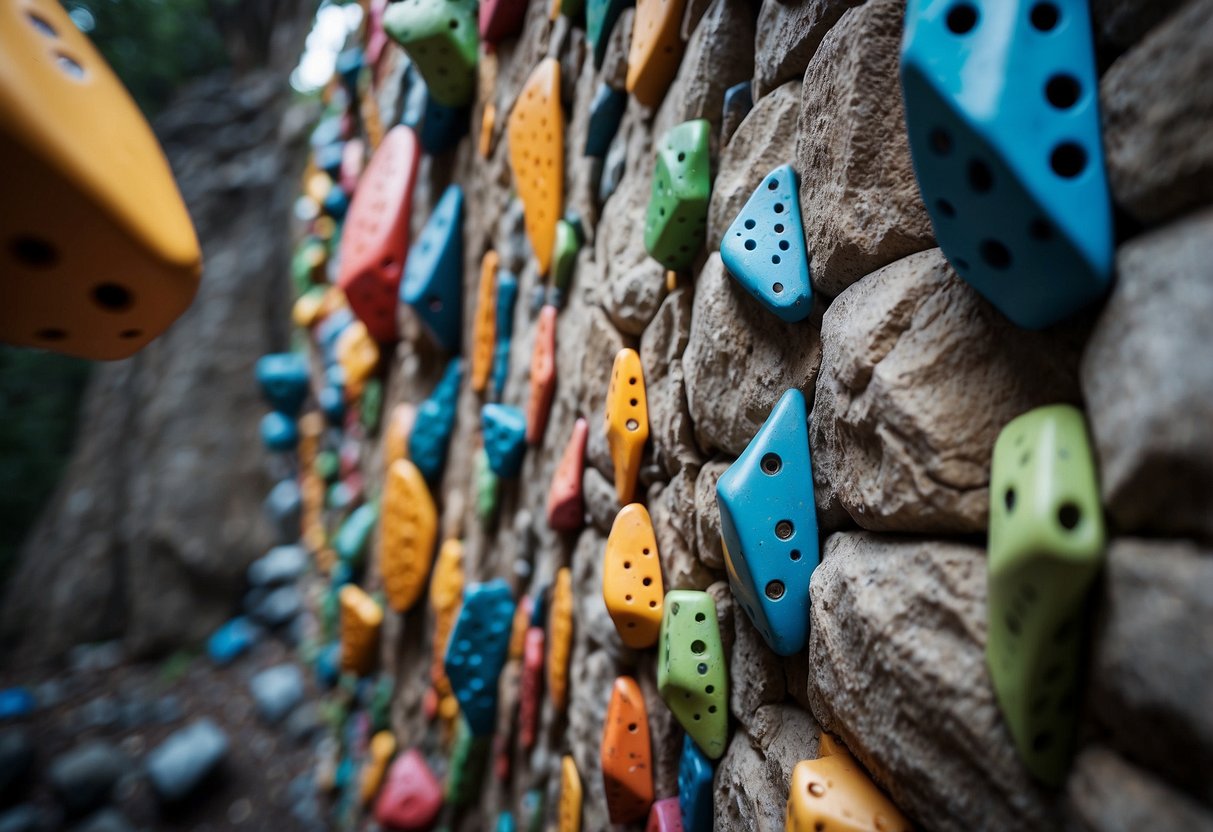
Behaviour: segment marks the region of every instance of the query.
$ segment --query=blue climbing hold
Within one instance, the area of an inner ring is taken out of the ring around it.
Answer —
[[[343,423],[345,412],[345,400],[343,388],[334,385],[328,384],[319,391],[317,395],[318,404],[330,426],[339,426]]]
[[[628,95],[626,91],[614,89],[608,83],[601,83],[590,104],[590,111],[584,155],[592,157],[605,157],[620,124],[626,108]]]
[[[786,390],[745,450],[716,483],[727,572],[733,593],[773,651],[786,657],[802,650],[808,634],[810,577],[820,560],[805,397],[798,389]]]
[[[449,640],[444,662],[446,673],[472,736],[491,736],[496,722],[498,678],[507,657],[515,606],[509,587],[503,579],[469,585]]]
[[[335,71],[339,76],[346,91],[352,100],[358,100],[358,84],[359,76],[364,65],[364,58],[362,49],[356,46],[341,51],[336,58]]]
[[[255,376],[264,396],[273,409],[292,417],[297,417],[307,396],[309,387],[309,371],[306,357],[298,353],[277,353],[261,356],[255,366]]]
[[[449,362],[443,376],[429,397],[420,405],[408,443],[409,457],[422,473],[426,480],[432,485],[440,479],[445,464],[449,442],[455,426],[458,397],[462,376],[462,363],[457,357]]]
[[[720,249],[724,265],[739,283],[766,308],[782,320],[792,322],[803,320],[810,313],[812,294],[808,259],[801,220],[796,172],[786,163],[770,172],[749,199],[725,234]]]
[[[419,133],[424,122],[427,104],[429,100],[428,89],[422,77],[415,64],[409,61],[403,75],[401,83],[401,112],[399,123],[412,128]]]
[[[350,204],[350,198],[339,184],[334,183],[323,201],[322,208],[324,213],[339,221],[343,220]]]
[[[496,832],[516,832],[516,824],[513,815],[508,811],[504,811],[499,815],[496,827]]]
[[[901,77],[910,147],[917,178],[939,245],[959,274],[1015,324],[1034,329],[1057,323],[1106,294],[1113,269],[1113,228],[1099,126],[1098,85],[1087,0],[1008,0],[998,3],[963,0],[911,0],[907,10],[901,62]]]
[[[316,167],[330,176],[335,182],[339,176],[344,150],[344,143],[339,140],[330,142],[315,148],[313,160]]]
[[[732,134],[753,108],[752,84],[748,79],[729,88],[725,92],[722,110],[722,130],[727,131],[727,135],[722,134],[722,143],[726,143]]]
[[[35,698],[28,688],[19,686],[0,690],[0,721],[20,718],[32,714],[36,707],[36,702]]]
[[[288,416],[277,411],[271,411],[262,418],[260,425],[260,433],[264,445],[268,450],[278,452],[290,451],[296,446],[299,438],[296,422]]]
[[[334,688],[340,680],[341,671],[340,666],[340,642],[334,641],[320,648],[315,658],[314,667],[317,680],[321,686],[328,688]]]
[[[500,398],[508,377],[509,361],[514,323],[514,310],[519,290],[518,278],[511,272],[506,270],[499,270],[497,279],[496,324],[496,341],[490,378],[491,388],[494,398]]]
[[[684,735],[683,747],[680,759],[678,776],[679,804],[683,831],[688,832],[713,832],[713,769],[711,761],[699,748],[689,735]]]
[[[458,353],[460,348],[462,304],[462,268],[463,262],[462,232],[464,195],[460,185],[452,184],[446,190],[431,214],[418,239],[410,249],[400,288],[400,299],[414,310],[438,343],[449,353]]]
[[[336,344],[342,334],[355,320],[352,310],[346,305],[326,316],[316,327],[316,337],[326,367],[336,364]]]
[[[468,131],[470,120],[469,107],[452,107],[440,104],[427,94],[420,135],[420,140],[424,151],[431,155],[437,155],[455,148]]]
[[[604,59],[611,32],[623,10],[633,4],[633,0],[587,0],[586,9],[586,34],[593,51],[595,68],[600,69]]]
[[[343,521],[333,539],[333,548],[341,562],[348,564],[353,571],[357,572],[362,566],[373,533],[378,523],[379,512],[377,503],[371,502],[359,506]]]
[[[521,470],[526,448],[526,420],[524,411],[517,407],[499,404],[487,404],[482,407],[481,416],[484,447],[491,470],[500,477],[510,479],[517,477]]]
[[[248,651],[256,641],[261,632],[259,627],[246,617],[238,616],[221,625],[208,639],[207,644],[208,654],[212,661],[219,665],[226,665]]]

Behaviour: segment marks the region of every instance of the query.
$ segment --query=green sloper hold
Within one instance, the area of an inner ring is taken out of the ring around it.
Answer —
[[[475,485],[475,507],[477,516],[481,523],[487,526],[491,523],[497,512],[499,489],[499,479],[489,466],[486,450],[482,447],[476,450],[473,460],[473,478]]]
[[[1060,786],[1068,768],[1075,736],[1084,614],[1088,590],[1102,564],[1105,535],[1096,470],[1082,413],[1071,405],[1053,405],[1035,409],[1009,422],[999,435],[993,454],[990,493],[987,662],[1001,709],[1024,764],[1037,779]]]
[[[355,569],[360,568],[372,534],[378,522],[378,505],[369,501],[353,511],[341,525],[334,539],[333,547],[340,559]]]
[[[470,103],[475,90],[478,53],[478,13],[476,0],[404,0],[389,5],[384,15],[383,27],[387,34],[403,46],[423,77],[433,101],[448,107],[460,107]]]
[[[552,261],[553,265],[553,286],[557,293],[559,302],[553,305],[561,306],[566,298],[579,251],[583,243],[583,236],[578,218],[563,218],[557,222]]]
[[[373,435],[378,431],[383,401],[383,392],[382,383],[377,377],[368,380],[365,384],[360,403],[360,416],[362,424],[367,433]]]
[[[453,806],[463,806],[475,803],[479,797],[484,774],[492,743],[492,736],[476,737],[472,735],[462,718],[458,720],[448,768],[445,792],[446,801]]]
[[[707,592],[693,590],[670,590],[665,597],[658,647],[657,683],[661,697],[687,733],[705,754],[716,760],[726,748],[728,717],[728,696],[725,657],[719,632],[714,600]]]
[[[709,141],[710,125],[707,120],[700,119],[682,123],[669,130],[659,143],[651,196],[646,215],[645,244],[647,252],[669,270],[685,269],[691,264],[704,243],[711,181]]]

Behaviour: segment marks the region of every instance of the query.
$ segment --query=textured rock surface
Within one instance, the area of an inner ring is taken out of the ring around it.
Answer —
[[[827,519],[839,504],[861,528],[951,534],[985,530],[990,457],[995,438],[1007,421],[1036,405],[1077,400],[1076,353],[1061,336],[1017,330],[955,275],[936,248],[907,257],[868,276],[839,296],[825,313],[821,331],[825,347],[810,428],[817,506]]]
[[[1187,0],[1152,0],[1148,3],[1137,0],[1092,0],[1091,9],[1093,28],[1101,44],[1113,48],[1125,48],[1137,42],[1155,26],[1162,22],[1184,5]]]
[[[1213,442],[1213,363],[1187,360],[1193,345],[1213,340],[1213,211],[1207,211],[1125,244],[1118,254],[1118,281],[1086,348],[1082,364],[1082,385],[1099,462],[1104,501],[1115,524],[1125,531],[1194,534],[1213,540],[1213,456],[1207,452]]]
[[[817,757],[819,729],[811,714],[790,705],[762,706],[755,715],[755,726],[752,733],[737,731],[719,765],[714,784],[714,815],[717,829],[740,829],[776,832],[783,829],[788,784],[792,770],[799,761]]]
[[[720,533],[720,518],[719,509],[716,499],[716,484],[719,478],[733,462],[714,458],[701,468],[695,484],[695,531],[697,554],[707,567],[717,570],[723,570],[725,566]]]
[[[1078,756],[1066,788],[1066,797],[1070,815],[1080,829],[1090,832],[1132,832],[1143,829],[1168,830],[1213,830],[1213,812],[1170,789],[1147,773],[1128,763],[1108,749],[1094,745]]]
[[[673,476],[685,469],[695,472],[700,464],[700,455],[693,437],[693,428],[688,410],[682,357],[688,343],[692,310],[692,292],[681,286],[667,296],[641,339],[639,350],[643,367],[650,428],[650,440],[655,460],[667,476]]]
[[[1213,88],[1206,82],[1213,72],[1213,0],[1194,0],[1152,31],[1142,42],[1115,63],[1100,82],[1100,94],[1109,181],[1115,200],[1140,222],[1157,223],[1213,202],[1213,148],[1206,139],[1213,130]],[[1175,3],[1132,4],[1144,15],[1163,12]]]
[[[849,8],[861,4],[863,0],[763,0],[757,23],[754,92],[755,98],[766,95],[780,84],[793,79],[799,79],[828,31]]]

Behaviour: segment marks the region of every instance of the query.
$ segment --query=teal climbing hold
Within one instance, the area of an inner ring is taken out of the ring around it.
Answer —
[[[266,399],[274,409],[292,417],[297,417],[307,396],[309,388],[309,371],[306,356],[296,353],[276,353],[265,355],[258,359],[255,369],[256,378]]]
[[[509,587],[503,579],[469,585],[449,640],[444,662],[445,670],[471,735],[478,737],[492,735],[496,721],[498,678],[507,657],[515,605]]]
[[[470,103],[475,90],[479,42],[476,0],[402,0],[388,6],[384,14],[384,31],[403,46],[425,80],[431,95],[441,104],[452,107],[464,106]]]
[[[713,832],[713,767],[711,762],[698,747],[689,735],[684,735],[682,751],[679,764],[678,781],[680,815],[684,832]]]
[[[431,155],[437,155],[454,149],[468,132],[470,121],[470,112],[468,107],[450,107],[440,103],[427,93],[423,119],[420,130],[420,141],[425,152]]]
[[[340,526],[333,540],[333,548],[342,562],[350,565],[353,570],[359,569],[364,561],[367,549],[372,535],[378,523],[378,505],[371,502],[360,506],[351,513]]]
[[[595,68],[601,68],[606,52],[606,48],[612,31],[622,11],[633,4],[633,0],[586,0],[586,36],[593,50]]]
[[[594,157],[605,157],[620,124],[626,108],[628,96],[625,90],[618,90],[603,82],[599,86],[590,104],[590,112],[585,145],[584,155]]]
[[[410,250],[400,287],[400,299],[414,310],[438,343],[449,353],[459,353],[461,336],[463,247],[462,236],[464,195],[460,185],[452,184],[446,190],[427,221],[419,237]]]
[[[482,407],[481,416],[484,447],[490,469],[499,477],[509,479],[517,477],[521,470],[526,448],[526,419],[524,411],[518,407],[490,403]]]
[[[278,452],[290,451],[296,447],[299,438],[297,426],[294,420],[284,414],[277,411],[271,411],[262,418],[260,425],[260,432],[263,444],[268,450]]]
[[[509,811],[504,811],[499,815],[496,827],[496,832],[516,832],[516,826],[513,815]]]
[[[707,120],[699,119],[682,123],[669,130],[659,142],[651,195],[647,211],[644,240],[647,252],[669,270],[685,269],[693,262],[704,241],[711,182],[709,139],[711,127]]]
[[[497,297],[495,310],[496,318],[496,341],[490,378],[491,391],[495,398],[500,398],[504,389],[509,370],[509,361],[514,323],[514,310],[518,295],[519,285],[517,277],[511,272],[503,269],[498,272],[496,291]]]
[[[449,362],[443,376],[429,397],[420,405],[408,443],[409,457],[422,473],[426,480],[432,485],[440,479],[444,468],[450,439],[454,430],[459,390],[462,378],[462,362],[456,358]]]
[[[812,296],[809,265],[802,225],[796,172],[786,163],[770,172],[751,196],[723,237],[720,250],[723,263],[736,280],[767,309],[784,321],[793,322],[802,320],[810,313]]]

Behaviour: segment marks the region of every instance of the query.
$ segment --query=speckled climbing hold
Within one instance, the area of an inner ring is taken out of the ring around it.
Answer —
[[[509,361],[514,323],[514,309],[518,294],[518,279],[511,271],[499,270],[497,278],[497,298],[495,306],[496,324],[496,342],[493,355],[493,364],[490,381],[490,393],[495,398],[501,398],[509,373]]]
[[[412,308],[437,343],[449,353],[459,353],[461,344],[462,288],[463,249],[462,244],[463,208],[464,200],[462,187],[453,183],[446,190],[431,214],[417,241],[411,248],[400,289],[400,300]]]
[[[263,444],[269,451],[282,452],[293,450],[298,441],[298,431],[295,421],[286,415],[276,411],[272,411],[264,415],[260,423],[260,433]]]
[[[499,478],[493,471],[489,463],[487,453],[482,445],[476,451],[473,458],[473,470],[472,474],[475,491],[475,506],[478,519],[484,524],[489,524],[496,515],[499,501]]]
[[[478,154],[483,159],[488,159],[491,154],[493,134],[496,126],[497,109],[495,104],[490,102],[484,106],[478,140]]]
[[[514,602],[507,584],[499,579],[486,583],[472,584],[468,587],[448,645],[445,662],[446,672],[469,728],[474,736],[486,736],[493,733],[496,716],[498,678],[507,655]]]
[[[645,832],[683,832],[679,801],[679,797],[675,796],[655,801],[651,807]]]
[[[442,377],[431,394],[418,409],[418,416],[408,443],[409,455],[429,483],[435,483],[440,479],[445,463],[449,441],[454,429],[459,388],[462,377],[462,363],[456,358],[450,361]]]
[[[622,11],[633,4],[634,0],[586,0],[586,34],[593,51],[595,68],[601,69],[610,35]]]
[[[728,88],[725,93],[722,111],[721,134],[721,146],[726,145],[734,134],[737,128],[753,108],[753,102],[751,82],[747,80]]]
[[[380,629],[383,618],[383,611],[379,604],[354,583],[347,583],[341,588],[339,596],[341,609],[341,665],[343,672],[349,672],[361,676],[368,674],[375,664]]]
[[[538,446],[542,441],[555,390],[556,380],[556,362],[555,358],[557,310],[555,306],[546,305],[541,311],[537,322],[530,371],[530,393],[526,415],[526,443]]]
[[[622,675],[615,680],[605,722],[601,748],[601,768],[611,824],[631,823],[644,818],[654,798],[653,776],[650,737],[647,711],[643,694],[635,679]]]
[[[365,384],[378,368],[380,354],[377,344],[362,321],[355,321],[342,331],[336,342],[335,351],[338,362],[344,372],[344,395],[347,401],[353,401],[361,396]]]
[[[353,569],[358,570],[361,566],[373,531],[378,522],[378,509],[375,503],[367,503],[360,506],[351,513],[340,526],[333,540],[333,546],[339,558]]]
[[[990,480],[990,497],[987,662],[998,701],[1020,755],[1031,774],[1048,784],[1061,784],[1068,768],[1077,726],[1078,675],[1088,591],[1102,564],[1105,534],[1096,469],[1082,413],[1071,405],[1053,405],[1035,409],[1007,423],[995,444]]]
[[[491,44],[495,44],[518,33],[521,29],[527,5],[526,0],[481,0],[479,8],[479,32],[481,39]]]
[[[441,104],[432,95],[427,94],[425,107],[420,134],[420,140],[424,151],[433,156],[448,152],[456,148],[463,137],[467,135],[470,125],[470,112],[467,106],[451,107]]]
[[[713,818],[713,767],[711,762],[700,750],[689,735],[684,735],[683,745],[679,766],[678,780],[680,813],[683,829],[687,832],[712,832],[714,827]]]
[[[574,758],[566,754],[561,761],[561,775],[560,798],[558,810],[559,832],[580,832],[583,792],[580,778]]]
[[[799,390],[791,389],[784,393],[744,452],[718,480],[716,488],[727,571],[733,594],[773,651],[786,657],[802,650],[808,635],[810,577],[820,560],[805,398]]]
[[[662,101],[670,84],[677,73],[684,47],[680,32],[685,4],[685,0],[637,0],[636,12],[628,58],[626,88],[642,105],[655,109]]]
[[[1098,86],[1089,9],[1086,0],[1011,0],[996,4],[949,0],[915,0],[908,5],[901,68],[907,126],[916,174],[939,244],[960,275],[1017,325],[1036,329],[1056,323],[1103,296],[1110,286],[1114,257],[1111,206],[1105,173],[1098,110]]]
[[[651,256],[668,269],[679,270],[689,267],[702,246],[705,237],[707,213],[711,189],[711,177],[709,147],[710,124],[707,120],[699,119],[680,124],[669,130],[659,142],[651,195],[646,215],[645,248]]]
[[[408,127],[398,126],[388,131],[369,162],[346,215],[341,238],[340,270],[336,281],[348,298],[350,305],[375,339],[384,344],[397,338],[397,296],[407,250],[413,191],[421,150],[416,134]]]
[[[306,356],[296,353],[277,353],[265,355],[258,359],[255,368],[256,377],[265,398],[273,408],[293,418],[298,416],[309,390],[309,376]]]
[[[390,730],[381,730],[371,738],[368,748],[368,757],[363,767],[359,790],[360,801],[364,805],[369,805],[378,793],[391,758],[395,753],[397,744],[394,736]]]
[[[579,252],[583,242],[584,236],[580,220],[576,215],[569,215],[557,222],[553,254],[552,298],[548,302],[559,307],[563,305],[568,295]]]
[[[429,829],[437,818],[443,802],[443,795],[441,785],[418,750],[411,747],[392,762],[375,806],[375,818],[377,822],[390,828],[411,832]]]
[[[437,511],[424,477],[416,465],[406,459],[399,459],[391,464],[385,478],[382,503],[378,558],[388,604],[397,612],[405,612],[413,607],[423,592],[432,562],[437,532]]]
[[[447,107],[460,107],[470,103],[475,89],[478,52],[477,0],[403,0],[389,5],[384,15],[384,29],[390,37],[402,45],[425,80],[431,97]]]
[[[802,227],[796,172],[786,163],[770,172],[751,196],[723,237],[720,250],[724,265],[742,287],[770,311],[784,321],[793,322],[803,320],[810,313],[812,296],[809,265]]]
[[[521,408],[498,404],[485,404],[481,410],[481,418],[484,446],[490,469],[498,476],[507,479],[515,478],[520,474],[526,450],[526,418]]]
[[[842,832],[910,832],[911,824],[891,801],[880,791],[850,754],[838,754],[799,762],[792,773],[787,806],[786,825],[787,832],[815,832],[826,829]]]
[[[728,699],[726,661],[721,642],[714,601],[707,592],[692,590],[672,590],[666,595],[658,649],[657,683],[660,694],[686,732],[711,759],[718,759],[725,751],[728,723]]]
[[[586,445],[588,438],[588,422],[580,416],[574,424],[572,432],[552,478],[546,506],[548,523],[551,528],[560,531],[577,531],[584,525],[584,503],[582,493],[582,478]]]
[[[639,354],[631,348],[623,348],[615,357],[605,405],[605,431],[614,468],[616,493],[621,504],[632,503],[644,447],[649,435],[648,411],[643,372]]]
[[[534,747],[538,731],[538,722],[541,704],[545,642],[545,632],[542,626],[531,625],[526,631],[519,691],[518,739],[521,748],[528,750]]]
[[[603,596],[606,607],[624,644],[632,649],[642,649],[655,645],[661,627],[664,590],[656,538],[648,511],[641,503],[632,503],[623,507],[617,514],[607,541],[603,563]]]
[[[590,112],[584,151],[585,156],[604,158],[616,134],[626,109],[627,93],[621,90],[617,90],[603,81],[599,87],[590,105]]]
[[[558,570],[553,583],[548,612],[548,647],[547,672],[548,692],[554,707],[561,712],[567,705],[568,671],[573,631],[573,597],[571,573],[568,567],[563,567]]]
[[[473,391],[481,393],[486,389],[493,363],[493,356],[497,336],[496,317],[497,293],[497,278],[499,263],[499,256],[495,250],[490,249],[482,256],[480,279],[477,294],[477,302],[473,324],[471,370],[471,383]]]
[[[463,721],[459,721],[456,725],[447,774],[446,791],[446,802],[453,806],[464,806],[474,803],[479,797],[492,743],[491,738],[486,736],[474,736]]]
[[[560,217],[563,194],[563,165],[564,119],[560,98],[560,63],[554,58],[545,58],[534,70],[519,95],[510,115],[507,128],[511,167],[513,171],[515,188],[524,206],[526,229],[541,275],[547,275],[552,256],[556,224]]]

